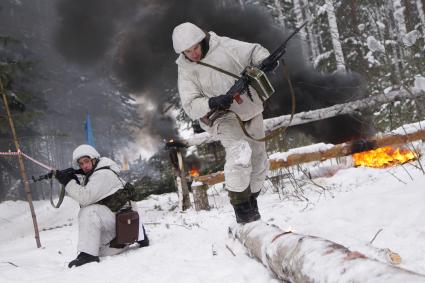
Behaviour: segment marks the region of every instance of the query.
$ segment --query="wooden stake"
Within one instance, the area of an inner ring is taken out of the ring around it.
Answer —
[[[29,204],[33,222],[34,229],[37,248],[40,248],[41,246],[38,227],[37,220],[32,200],[32,197],[30,189],[27,175],[25,169],[22,155],[18,155],[19,168],[20,172],[23,182],[27,200]],[[10,112],[6,95],[4,90],[3,85],[0,78],[0,92],[2,96],[4,105],[7,115],[12,134],[17,153],[20,152],[20,148],[17,137],[12,117]]]
[[[179,191],[179,207],[181,211],[184,211],[190,208],[191,206],[186,176],[186,172],[184,166],[182,154],[180,150],[177,150],[177,155],[179,170],[180,176],[178,176],[177,183]]]

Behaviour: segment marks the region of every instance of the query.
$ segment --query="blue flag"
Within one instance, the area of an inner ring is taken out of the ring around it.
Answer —
[[[95,147],[95,145],[93,133],[91,125],[90,117],[89,114],[87,114],[85,123],[84,127],[85,129],[87,145],[88,144],[92,146]]]

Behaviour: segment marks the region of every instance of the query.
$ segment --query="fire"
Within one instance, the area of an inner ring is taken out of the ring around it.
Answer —
[[[383,168],[390,167],[395,165],[402,164],[407,162],[418,158],[417,154],[409,149],[403,149],[399,148],[395,149],[390,146],[380,148],[364,152],[358,153],[353,154],[353,158],[355,166],[364,166],[376,168]]]
[[[194,177],[196,177],[200,175],[200,173],[198,169],[194,167],[192,167],[192,169],[188,172],[189,174],[189,176]]]

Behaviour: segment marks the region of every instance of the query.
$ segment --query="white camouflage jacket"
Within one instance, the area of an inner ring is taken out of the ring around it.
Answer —
[[[176,61],[178,68],[178,88],[183,108],[189,117],[194,120],[199,119],[210,111],[208,104],[208,98],[226,93],[237,79],[206,66],[200,65],[187,59],[182,53]],[[269,51],[260,45],[240,41],[226,37],[217,36],[214,32],[209,32],[210,36],[209,47],[208,53],[201,61],[238,75],[243,71],[246,66],[259,64],[265,58],[269,55]],[[243,121],[249,120],[263,112],[262,102],[252,87],[253,102],[246,96],[242,96],[243,104],[232,103],[231,110],[240,116]]]
[[[119,173],[121,168],[112,160],[106,157],[101,157],[96,167],[97,169],[108,165],[112,170],[104,169],[96,171],[89,177],[89,181],[86,186],[84,183],[86,176],[82,176],[78,175],[80,180],[80,185],[75,180],[71,180],[65,187],[66,193],[83,207],[93,204],[123,188],[123,183],[114,172]]]

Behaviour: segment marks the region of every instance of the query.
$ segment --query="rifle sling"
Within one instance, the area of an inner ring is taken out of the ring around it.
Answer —
[[[208,67],[225,74],[235,78],[238,79],[240,79],[240,77],[230,72],[215,66],[209,64],[204,62],[199,61],[195,63]]]
[[[53,200],[53,179],[54,178],[50,179],[50,204],[55,208],[59,208],[61,205],[64,199],[65,193],[65,189],[63,185],[61,185],[58,202],[55,204]]]

